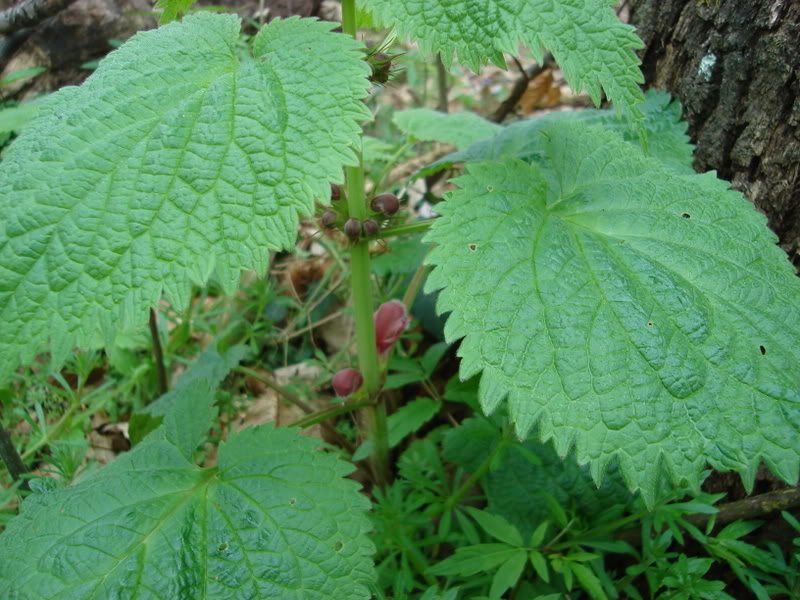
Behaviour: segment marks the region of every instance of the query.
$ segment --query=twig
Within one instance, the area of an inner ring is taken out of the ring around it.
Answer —
[[[437,54],[436,59],[437,76],[438,100],[437,110],[446,113],[448,112],[448,95],[447,72],[441,58],[441,54]]]
[[[724,525],[739,519],[753,519],[766,516],[777,511],[787,510],[800,505],[800,486],[785,489],[752,496],[741,500],[723,504],[718,506],[719,511],[716,515],[715,526]],[[713,515],[697,514],[686,517],[689,522],[698,526],[704,525]]]
[[[541,64],[537,64],[526,71],[515,57],[512,57],[516,63],[522,74],[516,82],[508,96],[501,104],[489,119],[496,123],[502,123],[507,116],[512,112],[524,94],[528,87],[530,80],[534,78],[548,68],[553,59],[549,53],[546,53]]]
[[[317,424],[324,423],[333,418],[359,409],[370,405],[373,401],[361,398],[348,401],[344,404],[336,405],[321,410],[289,424],[288,426],[293,427],[306,428]]]
[[[738,501],[722,504],[717,507],[719,511],[715,515],[703,514],[694,514],[686,516],[685,520],[699,528],[703,527],[714,516],[716,528],[740,519],[752,519],[761,518],[777,512],[800,506],[800,486],[785,489],[749,497]],[[623,530],[614,538],[636,545],[641,544],[641,532],[639,528]]]
[[[312,407],[296,395],[286,390],[279,386],[270,379],[262,375],[256,371],[247,367],[241,366],[237,366],[234,370],[255,379],[267,387],[271,389],[299,408],[308,415],[315,412]]]
[[[21,4],[10,8],[0,12],[0,33],[5,34],[11,33],[25,28],[35,26],[44,20],[58,13],[71,4],[75,0],[26,0]]]
[[[28,39],[33,32],[33,29],[29,28],[23,28],[25,29],[20,29],[8,35],[0,40],[0,68],[4,68],[5,66],[19,47]]]
[[[0,456],[5,464],[13,480],[17,482],[27,471],[27,470],[8,433],[1,425],[0,428]],[[27,478],[23,480],[19,488],[27,491],[29,490]]]
[[[276,339],[276,343],[282,343],[290,340],[326,323],[342,316],[344,311],[337,311],[318,320],[300,329],[290,333],[283,333]]]
[[[420,264],[407,288],[402,301],[406,308],[410,311],[413,304],[417,296],[419,290],[421,286],[428,274],[430,267],[424,264]]]
[[[163,395],[168,392],[168,382],[161,343],[158,329],[157,316],[155,310],[151,308],[150,313],[149,325],[153,346],[153,350],[158,376],[160,393]]]
[[[255,379],[302,410],[307,415],[312,416],[316,414],[312,407],[296,395],[280,387],[270,379],[262,375],[256,371],[247,367],[237,366],[234,370],[254,379]],[[335,440],[338,444],[352,454],[356,448],[326,420],[320,423],[322,427],[331,438]],[[296,423],[292,423],[288,426],[294,426]],[[305,422],[306,418],[300,420]]]

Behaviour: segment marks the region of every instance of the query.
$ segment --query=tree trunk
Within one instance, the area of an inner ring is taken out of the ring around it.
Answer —
[[[768,216],[770,226],[795,264],[800,265],[800,69],[800,2],[796,0],[719,0],[718,6],[714,0],[637,0],[629,6],[631,19],[646,46],[640,53],[647,86],[668,90],[681,100],[692,140],[697,146],[694,165],[699,172],[716,169],[720,177],[728,180]]]

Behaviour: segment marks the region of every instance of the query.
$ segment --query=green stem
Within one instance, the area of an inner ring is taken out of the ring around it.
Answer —
[[[306,428],[329,420],[337,416],[371,405],[371,401],[362,399],[348,401],[347,403],[333,406],[317,411],[288,425],[293,427]]]
[[[466,494],[489,470],[495,459],[508,443],[507,435],[493,450],[481,464],[478,468],[451,497],[449,497],[442,507],[441,512],[452,510]]]
[[[388,481],[388,430],[386,422],[385,406],[378,402],[380,387],[380,377],[373,319],[373,305],[370,272],[369,240],[360,239],[351,248],[351,288],[354,307],[359,366],[367,396],[374,402],[365,408],[367,434],[372,443],[371,462],[377,485],[382,488]],[[348,213],[350,217],[365,220],[368,216],[364,187],[364,171],[359,147],[357,153],[359,165],[345,168]],[[344,33],[356,37],[356,7],[355,0],[342,0],[342,23]]]
[[[149,326],[152,340],[154,359],[157,370],[159,385],[159,391],[161,395],[166,394],[168,390],[168,379],[165,366],[163,353],[158,328],[158,319],[155,309],[151,308],[149,316]]]
[[[413,147],[413,142],[407,141],[397,150],[384,167],[378,179],[375,183],[374,189],[375,193],[379,193],[382,189],[385,181],[391,170],[399,160],[412,145]]]
[[[395,534],[407,557],[414,566],[419,574],[423,577],[428,585],[436,585],[436,579],[428,573],[430,567],[424,555],[418,548],[416,543],[408,537],[402,527],[397,527]]]
[[[436,219],[425,219],[401,224],[396,226],[384,228],[377,234],[376,238],[385,238],[427,231]]]
[[[417,296],[417,294],[425,279],[430,268],[428,265],[420,264],[411,281],[409,284],[402,300],[407,309],[410,311],[413,304]]]
[[[355,38],[356,36],[356,11],[355,0],[342,0],[341,4],[342,6],[342,28],[344,33],[350,35]]]
[[[71,426],[71,418],[76,413],[80,406],[80,401],[74,401],[68,408],[62,417],[53,428],[49,429],[44,435],[27,449],[22,455],[22,460],[26,461],[34,456],[39,449],[48,444],[51,440],[58,439],[65,430]]]

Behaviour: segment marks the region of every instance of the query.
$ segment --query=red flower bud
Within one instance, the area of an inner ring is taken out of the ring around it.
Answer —
[[[363,226],[364,234],[368,236],[373,236],[377,234],[379,230],[378,224],[374,219],[369,219],[363,222]]]
[[[357,239],[361,234],[361,223],[359,219],[353,218],[349,218],[346,222],[344,226],[344,232],[349,238],[353,239]]]
[[[323,214],[320,219],[321,224],[326,228],[330,228],[334,226],[338,218],[337,212],[330,210],[326,210]]]
[[[332,202],[336,202],[340,199],[341,195],[341,188],[339,185],[331,183],[331,200]]]
[[[400,300],[392,300],[381,305],[374,315],[374,320],[376,335],[376,344],[379,354],[386,352],[399,338],[403,332],[409,325],[410,319],[406,311],[405,305]]]
[[[332,381],[332,385],[336,394],[341,397],[349,396],[360,388],[363,383],[363,379],[359,371],[353,368],[347,368],[336,373]]]
[[[399,209],[399,200],[394,194],[388,193],[381,194],[373,198],[371,202],[371,207],[374,212],[382,213],[388,216],[394,215]]]

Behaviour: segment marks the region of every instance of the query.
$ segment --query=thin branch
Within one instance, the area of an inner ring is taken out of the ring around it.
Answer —
[[[5,464],[13,480],[17,482],[27,471],[27,470],[8,433],[1,425],[0,428],[0,456]],[[29,490],[28,481],[24,478],[19,489]]]
[[[315,412],[312,407],[296,395],[281,387],[267,377],[262,375],[256,371],[247,367],[241,366],[237,366],[234,370],[254,379],[271,389],[291,403],[295,405],[303,411],[307,415]]]
[[[279,386],[269,378],[262,375],[256,371],[247,367],[241,366],[237,366],[234,370],[258,381],[285,399],[299,408],[307,415],[314,416],[317,414],[312,407],[296,395]],[[327,434],[338,444],[352,454],[355,449],[351,443],[341,434],[336,430],[330,422],[324,421],[319,423]],[[294,427],[297,422],[289,424]],[[305,418],[300,421],[305,421],[309,418]]]
[[[154,358],[157,370],[159,383],[159,390],[162,395],[168,392],[168,381],[160,338],[158,329],[158,325],[156,311],[151,308],[150,313],[149,325],[152,341]]]
[[[744,499],[723,504],[718,506],[719,511],[716,515],[715,526],[720,526],[741,519],[754,519],[764,517],[776,512],[800,506],[800,486],[785,489],[752,496]],[[686,517],[687,520],[698,526],[703,526],[710,519],[712,515],[699,514]]]
[[[448,100],[448,96],[447,71],[444,65],[440,54],[437,54],[436,59],[437,77],[438,101],[437,110],[441,112],[447,113],[449,105]]]
[[[26,28],[35,26],[44,20],[57,14],[71,4],[75,0],[26,0],[21,4],[10,8],[4,11],[0,12],[0,33],[7,34]]]
[[[715,529],[739,519],[752,519],[763,518],[780,511],[787,510],[800,506],[800,487],[792,487],[785,489],[766,493],[745,498],[741,500],[723,504],[717,506],[719,511],[715,515],[703,514],[694,514],[684,517],[686,521],[702,529],[711,518],[715,516]],[[625,541],[635,545],[641,544],[641,530],[637,528],[623,530],[615,535],[616,539]]]
[[[516,63],[522,74],[516,82],[508,96],[489,119],[490,120],[497,123],[502,123],[505,119],[515,108],[527,89],[530,81],[549,67],[553,60],[552,56],[546,52],[541,64],[537,64],[526,71],[515,57],[512,57]]]

